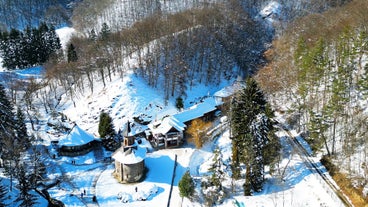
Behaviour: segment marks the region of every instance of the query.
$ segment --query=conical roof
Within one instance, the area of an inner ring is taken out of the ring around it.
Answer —
[[[145,158],[146,154],[146,149],[141,147],[139,145],[135,147],[132,147],[124,151],[124,148],[122,147],[117,150],[111,157],[121,163],[126,164],[134,164],[142,162]]]
[[[91,134],[82,129],[77,125],[75,125],[68,135],[63,138],[59,140],[59,145],[62,146],[79,146],[84,145],[90,142],[95,140],[94,136]]]

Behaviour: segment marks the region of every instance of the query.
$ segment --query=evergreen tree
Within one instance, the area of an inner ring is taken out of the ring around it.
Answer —
[[[212,186],[214,186],[219,189],[221,189],[222,184],[222,178],[224,173],[222,170],[223,165],[222,160],[222,156],[221,152],[217,147],[214,151],[214,156],[212,160],[213,162],[210,168],[209,167],[209,171],[211,174],[211,182]]]
[[[253,122],[251,126],[251,130],[253,135],[253,159],[252,157],[253,162],[251,164],[251,172],[250,174],[252,187],[254,191],[258,192],[262,190],[262,188],[264,180],[264,165],[265,161],[263,152],[265,147],[268,143],[268,138],[271,125],[271,124],[268,117],[263,114],[259,114],[255,120]]]
[[[225,190],[222,185],[223,177],[224,173],[223,169],[224,165],[222,161],[222,156],[221,152],[218,147],[214,151],[214,156],[212,160],[213,162],[210,167],[209,170],[210,174],[207,179],[207,175],[204,182],[203,180],[201,185],[204,197],[206,202],[206,206],[212,206],[215,204],[219,204],[223,202],[226,196]]]
[[[94,29],[92,29],[89,33],[88,38],[90,39],[88,40],[95,41],[97,40],[97,35]]]
[[[54,26],[52,25],[51,25],[45,35],[44,34],[46,41],[46,48],[48,48],[48,56],[46,60],[48,59],[50,55],[56,52],[62,48],[62,46],[60,40],[60,39],[57,34]]]
[[[0,150],[2,158],[10,164],[4,166],[6,172],[10,177],[10,190],[12,190],[13,178],[16,172],[15,166],[17,166],[19,162],[19,158],[21,153],[24,149],[20,141],[17,137],[17,126],[15,116],[13,112],[13,107],[10,101],[8,99],[4,88],[0,83]]]
[[[37,62],[38,57],[37,56],[37,47],[39,47],[40,46],[33,42],[35,41],[34,30],[29,26],[28,25],[24,31],[24,38],[23,43],[24,41],[23,52],[23,57],[24,61],[23,61],[22,65],[32,65]]]
[[[273,116],[273,113],[268,106],[263,93],[254,79],[250,78],[246,80],[247,86],[237,94],[234,98],[231,105],[231,113],[232,147],[233,166],[237,166],[237,168],[233,167],[233,178],[237,179],[240,175],[240,170],[238,166],[242,163],[246,164],[246,174],[244,186],[244,195],[250,195],[252,191],[261,192],[264,180],[264,165],[265,161],[264,156],[266,154],[263,150],[273,148],[267,148],[269,137],[272,130],[272,123],[268,116]]]
[[[21,109],[18,106],[16,116],[16,121],[15,126],[17,135],[16,135],[18,139],[23,146],[23,147],[27,148],[30,146],[30,142],[29,138],[30,138],[28,134],[27,129],[25,122],[25,117]]]
[[[15,123],[13,110],[13,106],[9,100],[4,87],[0,84],[0,122],[2,128],[0,131],[4,131],[6,129],[14,129]]]
[[[22,48],[22,43],[21,39],[22,35],[19,31],[15,29],[11,29],[11,30],[8,36],[4,42],[4,46],[0,49],[2,49],[1,53],[3,58],[3,66],[10,69],[17,69],[20,63],[20,57],[21,59],[22,55],[20,52]]]
[[[184,105],[182,97],[178,97],[176,100],[176,108],[180,110],[184,108]]]
[[[78,59],[77,53],[73,44],[69,44],[67,50],[67,59],[68,63],[71,62],[76,62]]]
[[[102,41],[106,41],[109,37],[111,33],[109,26],[108,27],[107,23],[104,22],[102,25],[101,32],[100,30],[99,36]]]
[[[20,192],[16,201],[20,201],[20,207],[31,207],[35,205],[36,203],[36,197],[34,194],[30,193],[30,190],[32,190],[32,186],[30,182],[29,175],[27,175],[26,170],[24,165],[20,165],[19,168],[17,176],[19,184],[19,190]]]
[[[189,172],[190,171],[186,171],[186,172],[183,176],[179,182],[178,186],[179,188],[179,192],[181,197],[185,197],[189,198],[193,196],[194,194],[195,189],[195,185],[191,176]]]
[[[100,115],[100,117],[98,131],[101,137],[102,138],[109,139],[114,137],[116,133],[115,132],[113,123],[111,118],[108,113],[104,112],[103,111]]]

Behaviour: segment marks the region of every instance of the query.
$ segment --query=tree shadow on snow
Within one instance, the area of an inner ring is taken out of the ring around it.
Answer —
[[[255,195],[267,194],[276,193],[288,190],[293,188],[299,183],[303,181],[306,177],[311,175],[312,171],[308,168],[305,165],[302,161],[295,163],[287,168],[283,177],[282,179],[280,176],[275,176],[267,179],[264,185],[264,189],[263,191],[259,193],[255,193]]]
[[[304,180],[304,179],[312,174],[318,174],[313,170],[312,170],[298,157],[296,161],[294,157],[290,163],[286,164],[280,168],[279,176],[275,175],[267,179],[264,185],[264,190],[259,193],[254,194],[268,194],[280,192],[288,190],[294,188],[298,184]],[[281,145],[283,146],[282,151],[282,159],[285,161],[290,159],[290,157],[296,155],[292,147],[285,140],[289,138],[284,137],[280,137]],[[326,171],[325,167],[319,162],[315,163],[317,167],[321,172],[325,173]]]

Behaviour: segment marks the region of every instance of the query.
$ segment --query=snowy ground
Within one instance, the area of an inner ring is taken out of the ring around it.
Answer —
[[[196,177],[205,175],[208,171],[213,155],[212,150],[217,146],[220,148],[223,155],[223,160],[227,161],[231,155],[231,142],[226,131],[225,133],[212,143],[207,144],[203,149],[194,149],[189,146],[176,149],[169,149],[156,151],[149,153],[145,161],[148,170],[148,174],[143,182],[132,184],[119,184],[112,175],[113,169],[112,163],[95,163],[91,154],[86,155],[84,159],[77,161],[77,165],[71,165],[70,160],[65,159],[59,162],[62,169],[66,172],[69,181],[53,188],[49,191],[52,196],[62,201],[68,206],[85,206],[80,194],[85,190],[84,200],[90,201],[94,192],[96,193],[97,199],[100,206],[166,206],[168,201],[171,180],[173,172],[175,155],[178,156],[178,164],[176,170],[171,200],[171,206],[202,206],[198,203],[193,203],[186,199],[182,200],[179,195],[178,187],[178,182],[186,170],[190,171],[192,175]],[[230,196],[224,203],[218,206],[235,206],[236,201],[242,206],[257,206],[261,207],[276,206],[315,206],[334,207],[341,206],[339,202],[334,200],[333,198],[323,186],[322,181],[317,174],[312,173],[305,165],[298,155],[294,154],[290,148],[284,148],[284,157],[280,165],[280,170],[285,170],[283,181],[275,176],[267,175],[267,181],[265,185],[264,191],[253,196],[246,197],[242,195],[241,181],[235,181],[235,193]],[[231,183],[229,178],[224,181],[224,185],[230,188]],[[147,197],[147,201],[138,201],[139,197],[142,196]],[[97,179],[95,188],[92,187],[94,179]],[[282,140],[285,135],[279,134]],[[122,202],[127,200],[127,204]],[[137,186],[137,193],[135,190]]]

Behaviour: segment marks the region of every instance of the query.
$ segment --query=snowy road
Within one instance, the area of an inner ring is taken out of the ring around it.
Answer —
[[[325,168],[319,161],[315,161],[310,155],[310,154],[303,146],[287,128],[283,126],[278,127],[287,134],[286,140],[290,146],[294,147],[293,148],[297,153],[303,161],[309,170],[316,175],[318,175],[317,178],[322,180],[321,185],[323,185],[325,190],[326,190],[333,200],[338,201],[341,205],[339,206],[344,206],[353,207],[353,206],[349,201],[347,197],[339,190],[339,188],[330,176]]]

